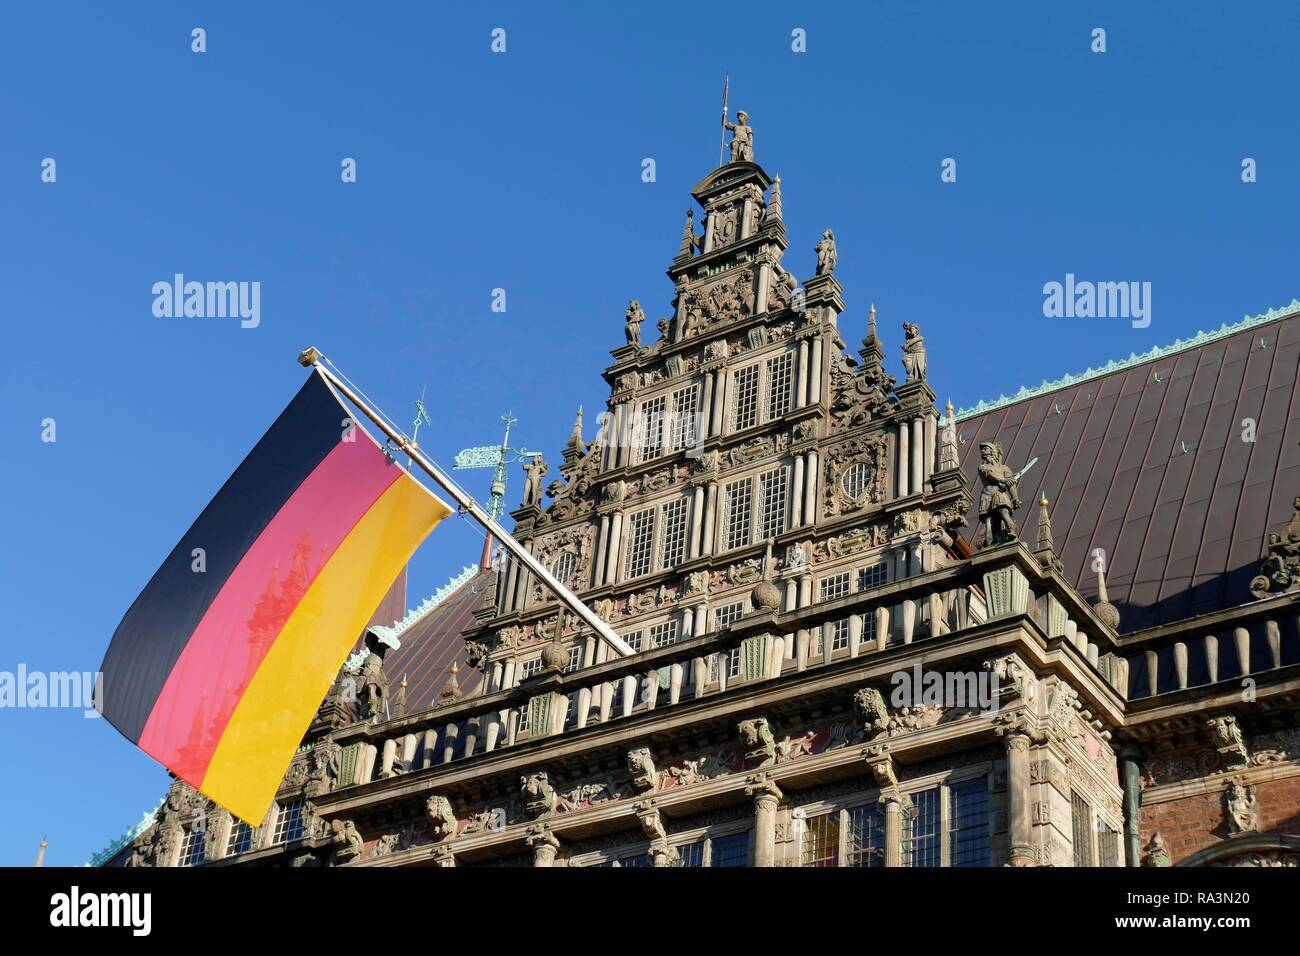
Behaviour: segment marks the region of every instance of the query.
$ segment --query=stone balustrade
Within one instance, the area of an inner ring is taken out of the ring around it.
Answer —
[[[1228,681],[1236,681],[1300,662],[1300,592],[1289,592],[1240,607],[1126,635],[1116,652],[1120,686],[1133,701]]]
[[[1082,598],[1059,577],[1044,570],[1022,544],[1011,544],[979,553],[955,565],[789,611],[756,611],[717,633],[695,636],[624,658],[608,660],[568,673],[542,673],[515,686],[381,723],[358,724],[337,732],[335,741],[345,748],[343,786],[386,778],[470,758],[532,740],[568,733],[709,697],[812,668],[826,668],[912,643],[968,632],[975,634],[1027,620],[1048,640],[1062,638],[1086,664],[1119,689],[1125,685],[1115,682],[1114,636]]]

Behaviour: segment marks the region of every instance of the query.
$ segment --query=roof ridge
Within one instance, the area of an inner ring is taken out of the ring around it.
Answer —
[[[393,625],[395,636],[399,636],[423,617],[432,611],[477,574],[480,569],[478,565],[468,565],[413,609],[408,610],[407,614]]]
[[[1155,346],[1142,354],[1132,353],[1127,359],[1113,360],[1097,368],[1090,367],[1081,373],[1065,375],[1054,381],[1043,380],[1038,386],[1030,387],[1024,386],[1010,395],[1001,395],[996,399],[988,401],[981,400],[974,406],[957,410],[953,419],[959,421],[1072,385],[1184,351],[1246,330],[1300,313],[1300,300],[1293,299],[1289,305],[1254,316],[1245,315],[1240,322],[1222,325],[1219,329],[1208,332],[1202,331],[1187,339],[1179,339],[1167,346]]]

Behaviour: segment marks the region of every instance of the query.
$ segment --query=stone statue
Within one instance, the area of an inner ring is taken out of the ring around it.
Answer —
[[[780,763],[803,756],[812,756],[812,745],[816,736],[816,731],[809,731],[799,737],[793,737],[787,736],[781,741],[776,744],[776,761]]]
[[[458,821],[453,808],[447,797],[435,794],[429,797],[426,804],[426,809],[430,824],[430,831],[436,842],[455,836]]]
[[[360,857],[364,846],[364,842],[355,825],[352,821],[335,819],[330,822],[329,827],[332,842],[335,847],[333,857],[334,864],[338,865]]]
[[[944,471],[954,470],[960,467],[960,462],[958,444],[958,437],[955,424],[953,404],[949,401],[946,407],[945,423],[941,433],[941,440],[940,457],[938,471]]]
[[[1141,864],[1145,867],[1168,867],[1170,863],[1169,855],[1162,835],[1157,831],[1152,834],[1151,839],[1143,849]]]
[[[1294,514],[1282,533],[1270,532],[1267,538],[1267,554],[1261,565],[1259,573],[1250,583],[1251,594],[1257,599],[1262,599],[1271,591],[1283,592],[1300,586],[1300,496],[1293,501]]]
[[[919,327],[914,324],[904,322],[903,327],[905,334],[902,359],[906,374],[906,381],[925,380],[927,369],[926,351]]]
[[[625,313],[626,322],[625,331],[628,345],[640,347],[640,324],[645,318],[645,314],[638,300],[632,299]]]
[[[330,792],[339,775],[340,763],[340,749],[331,743],[324,747],[313,750],[311,757],[311,769],[305,789],[305,794],[308,798]]]
[[[522,506],[540,506],[542,495],[542,480],[547,473],[549,469],[541,455],[536,455],[523,466],[526,473],[526,478]]]
[[[684,760],[681,767],[671,767],[668,771],[678,786],[684,786],[700,782],[708,777],[702,767],[708,759],[707,755],[693,760]]]
[[[889,725],[889,714],[887,705],[881,692],[873,687],[866,687],[857,691],[854,696],[854,707],[864,726],[865,735],[869,738],[888,729]]]
[[[817,255],[817,264],[815,274],[819,276],[831,274],[836,267],[837,259],[837,252],[835,239],[832,230],[826,229],[822,238],[815,247]]]
[[[775,761],[775,741],[766,718],[760,717],[743,721],[738,726],[738,732],[745,750],[744,756],[745,766],[749,768],[765,766]]]
[[[388,681],[382,670],[383,661],[381,656],[372,650],[367,656],[361,668],[357,698],[362,717],[367,720],[378,720],[383,719]]]
[[[979,517],[981,521],[981,530],[978,543],[979,547],[988,547],[1018,539],[1018,528],[1013,517],[1014,510],[1020,506],[1017,475],[1003,461],[1003,453],[1000,443],[993,441],[981,443],[980,449],[981,461],[978,471],[984,485],[979,504]]]
[[[754,142],[754,135],[753,130],[748,124],[748,113],[742,110],[737,112],[737,121],[734,125],[724,120],[724,128],[733,132],[733,138],[730,145],[731,153],[730,162],[742,161],[753,162],[754,158],[753,146]]]
[[[1259,809],[1255,785],[1245,785],[1239,780],[1233,780],[1229,782],[1226,795],[1229,834],[1257,832],[1260,828]]]
[[[550,813],[554,808],[556,800],[556,794],[548,779],[548,775],[544,770],[520,777],[520,784],[525,810],[530,816],[536,818]]]
[[[627,767],[632,776],[632,785],[639,791],[653,791],[657,789],[660,777],[656,770],[650,750],[645,747],[630,751],[627,755]]]

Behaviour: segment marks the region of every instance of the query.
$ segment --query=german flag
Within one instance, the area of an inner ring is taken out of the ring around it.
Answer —
[[[315,712],[359,635],[420,542],[452,510],[410,475],[358,426],[326,378],[316,370],[172,551],[119,624],[102,664],[99,694],[103,716],[145,752],[250,825],[259,824]]]

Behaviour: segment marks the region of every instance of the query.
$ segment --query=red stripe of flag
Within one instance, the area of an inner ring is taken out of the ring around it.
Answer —
[[[356,441],[340,441],[292,494],[240,560],[201,619],[164,684],[137,744],[183,779],[201,781],[217,745],[246,687],[300,600],[344,538],[402,472],[366,435],[356,434]]]

